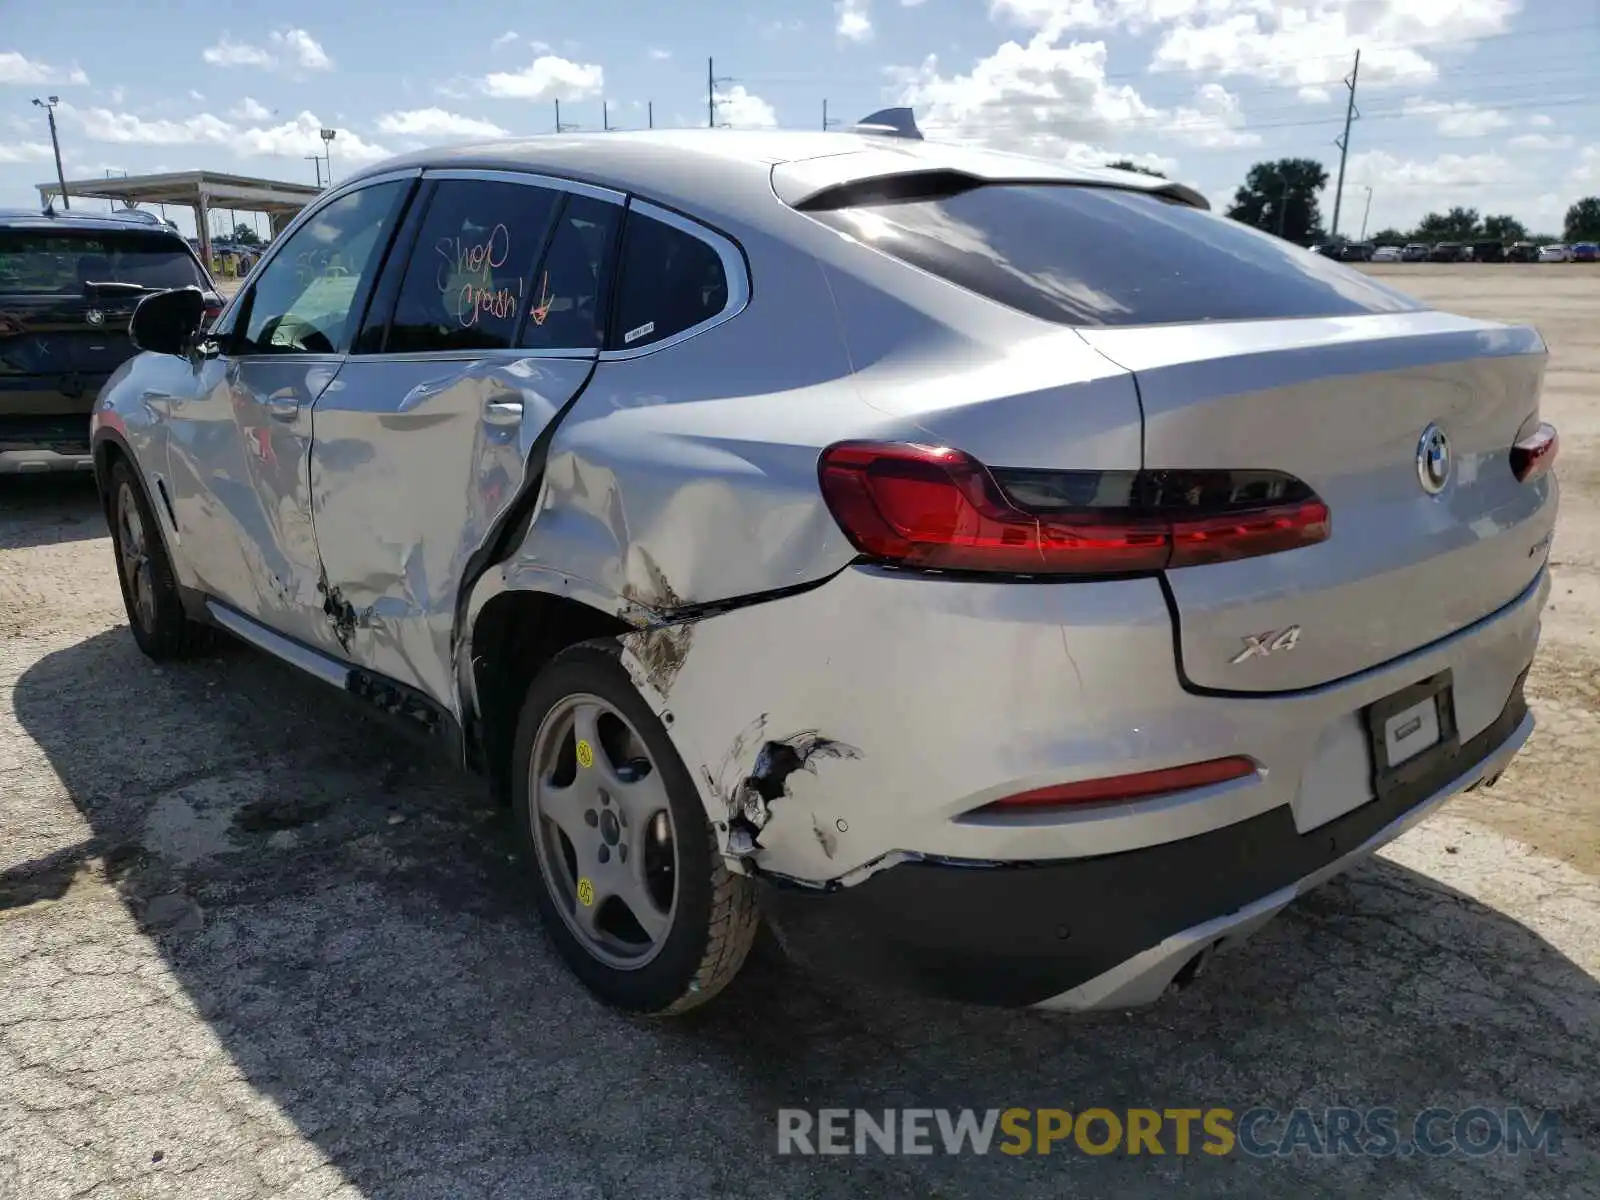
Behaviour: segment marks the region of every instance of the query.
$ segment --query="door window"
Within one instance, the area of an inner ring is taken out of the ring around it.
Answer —
[[[410,180],[396,180],[361,189],[332,202],[294,232],[272,258],[253,287],[243,322],[243,334],[234,354],[342,354],[361,314],[355,309],[375,271],[399,217]]]
[[[543,247],[560,194],[540,186],[503,181],[445,179],[439,182],[420,230],[400,289],[384,352],[401,353],[505,349],[515,344],[519,318],[526,307],[531,270]]]
[[[720,315],[729,303],[729,285],[720,254],[704,240],[667,223],[634,210],[629,212],[625,231],[617,317],[607,349],[633,350],[664,340]]]
[[[535,275],[530,304],[519,345],[526,349],[598,349],[603,339],[615,236],[621,216],[620,204],[574,194],[568,198],[547,251]]]

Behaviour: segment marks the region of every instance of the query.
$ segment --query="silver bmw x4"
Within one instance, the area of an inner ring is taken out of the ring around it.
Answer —
[[[735,976],[763,919],[797,959],[870,981],[972,1002],[1078,1010],[1141,1005],[1456,794],[1493,781],[1532,731],[1522,685],[1537,645],[1557,503],[1555,431],[1539,418],[1546,349],[1536,331],[1440,313],[1350,268],[1212,214],[1197,192],[1164,180],[930,143],[893,120],[846,133],[716,131],[535,137],[393,159],[329,190],[286,229],[214,323],[192,289],[146,298],[131,325],[141,350],[103,389],[91,436],[133,636],[158,661],[197,652],[219,629],[305,670],[481,772],[511,804],[546,928],[575,975],[606,1001],[631,1011],[678,1012],[710,999]]]

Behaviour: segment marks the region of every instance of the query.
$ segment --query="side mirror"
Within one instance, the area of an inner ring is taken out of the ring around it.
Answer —
[[[130,339],[139,350],[181,356],[188,356],[202,327],[204,319],[204,295],[197,287],[186,287],[148,295],[136,308],[129,326]]]

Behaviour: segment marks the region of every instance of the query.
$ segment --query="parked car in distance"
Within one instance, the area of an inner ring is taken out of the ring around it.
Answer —
[[[1466,244],[1458,242],[1441,242],[1434,245],[1430,252],[1429,261],[1438,262],[1462,262],[1471,260],[1471,250]]]
[[[1402,260],[1408,262],[1419,262],[1428,260],[1432,249],[1429,244],[1417,242],[1405,244],[1402,250]]]
[[[90,418],[100,386],[136,351],[126,332],[136,306],[143,297],[175,287],[199,288],[203,311],[220,312],[222,300],[209,274],[178,233],[155,218],[154,224],[124,212],[98,213],[0,211],[0,474],[90,468]]]
[[[1341,261],[1354,262],[1363,262],[1371,260],[1375,248],[1370,242],[1352,242],[1341,245],[1338,257]]]
[[[1400,247],[1392,246],[1379,246],[1374,249],[1369,260],[1373,262],[1402,262],[1402,252]]]
[[[916,133],[681,130],[532,137],[419,152],[349,175],[307,206],[203,338],[197,290],[146,298],[132,322],[142,353],[100,396],[95,458],[133,638],[152,660],[183,658],[221,628],[403,723],[494,781],[510,803],[531,889],[555,948],[586,987],[624,1010],[675,1014],[708,1000],[739,970],[762,918],[797,959],[878,984],[996,1005],[1122,1010],[1186,984],[1209,956],[1420,820],[1453,793],[1495,781],[1534,726],[1523,693],[1548,592],[1557,436],[1539,415],[1546,347],[1534,329],[1436,312],[1379,280],[1213,213],[1202,194],[1175,181],[925,142]]]
[[[1591,262],[1600,261],[1600,244],[1592,242],[1582,242],[1571,245],[1571,260],[1577,262]]]
[[[1502,263],[1508,260],[1504,244],[1497,241],[1483,241],[1474,243],[1470,246],[1470,256],[1472,261],[1483,263]]]
[[[1520,241],[1513,244],[1507,249],[1506,254],[1508,261],[1522,263],[1538,262],[1539,248],[1535,242]]]
[[[1570,262],[1571,256],[1568,247],[1563,244],[1551,244],[1540,247],[1538,259],[1540,263]]]

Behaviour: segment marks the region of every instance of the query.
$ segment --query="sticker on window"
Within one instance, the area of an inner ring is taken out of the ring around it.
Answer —
[[[651,321],[626,332],[623,339],[625,344],[630,344],[638,339],[654,332],[655,323]]]

